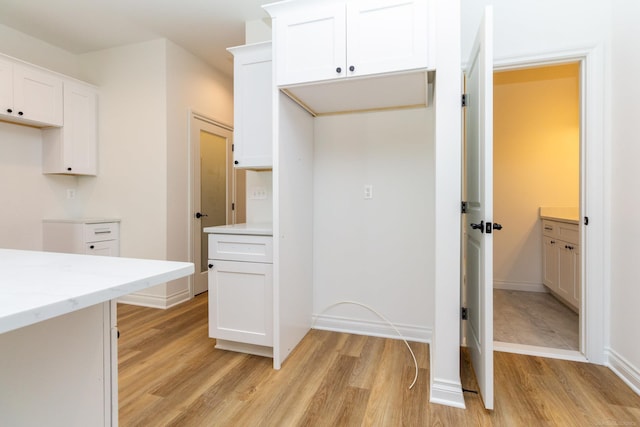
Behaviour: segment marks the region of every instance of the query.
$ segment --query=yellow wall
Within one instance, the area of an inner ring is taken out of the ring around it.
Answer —
[[[570,64],[501,72],[496,72],[494,76],[494,220],[504,225],[503,231],[496,233],[494,239],[494,282],[497,287],[524,288],[542,284],[541,264],[542,242],[538,210],[540,206],[579,206],[579,64]]]

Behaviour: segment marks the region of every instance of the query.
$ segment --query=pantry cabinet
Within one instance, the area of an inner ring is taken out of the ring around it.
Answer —
[[[28,65],[12,61],[4,58],[0,58],[0,119],[41,127],[53,126],[58,127],[63,125],[63,112],[62,108],[63,92],[63,80],[58,76]]]
[[[279,46],[275,53],[277,86],[287,86],[336,79],[349,78],[411,70],[429,68],[429,25],[428,2],[424,0],[354,0],[346,1],[283,2],[265,6],[274,19],[273,23],[274,39]]]
[[[50,174],[97,175],[97,143],[98,139],[97,120],[97,90],[91,86],[72,81],[64,81],[64,127],[57,129],[43,129],[43,173]]]
[[[272,107],[273,92],[272,79],[272,57],[271,42],[265,42],[231,48],[227,49],[234,55],[234,164],[236,168],[251,169],[271,169],[273,164],[272,157],[272,130],[273,126]]]
[[[579,224],[548,219],[543,219],[543,281],[552,293],[560,298],[576,311],[580,310],[581,291],[580,270]]]

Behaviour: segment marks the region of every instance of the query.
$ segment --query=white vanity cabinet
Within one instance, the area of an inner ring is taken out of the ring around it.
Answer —
[[[272,55],[271,42],[266,42],[229,48],[234,57],[234,164],[236,168],[255,169],[272,169],[272,128],[273,124],[272,107],[273,92],[272,81]]]
[[[0,56],[0,119],[41,127],[53,126],[58,127],[63,125],[63,80],[59,76]]]
[[[272,235],[236,234],[246,232],[251,233],[251,230],[239,230],[233,226],[207,227],[204,232],[209,232],[209,269],[208,273],[209,289],[209,336],[216,339],[216,348],[273,357],[273,267],[272,263],[273,241]]]
[[[93,255],[110,256],[119,256],[120,239],[119,220],[107,219],[87,219],[83,220],[43,220],[43,250],[46,251]]]
[[[581,296],[579,229],[578,223],[549,219],[542,219],[543,235],[543,276],[544,284],[555,294],[575,310],[579,312]]]
[[[277,86],[284,86],[350,77],[356,77],[416,69],[429,68],[429,47],[428,0],[360,0],[334,1],[320,0],[303,2],[279,2],[264,7],[273,16],[274,40],[278,47],[275,52]]]
[[[92,86],[73,81],[64,81],[64,126],[60,128],[43,129],[43,173],[50,174],[97,175],[97,143],[98,139],[97,118],[97,89]]]

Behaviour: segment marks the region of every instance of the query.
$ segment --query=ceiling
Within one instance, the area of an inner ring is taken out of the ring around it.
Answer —
[[[160,38],[166,38],[181,46],[226,74],[231,76],[233,67],[232,58],[225,48],[245,44],[245,21],[268,19],[268,14],[260,7],[274,0],[0,0],[0,24],[7,26],[75,54],[80,54],[97,50]]]

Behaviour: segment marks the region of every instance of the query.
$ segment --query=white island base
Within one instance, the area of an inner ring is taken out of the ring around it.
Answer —
[[[0,250],[0,425],[13,427],[28,426],[118,426],[117,349],[116,299],[122,295],[192,274],[194,270],[191,263],[10,250]]]

